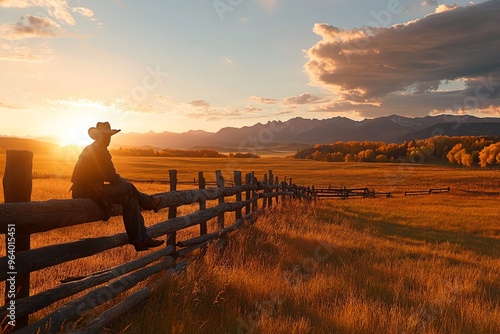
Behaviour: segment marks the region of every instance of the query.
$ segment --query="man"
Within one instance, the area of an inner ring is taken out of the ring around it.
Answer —
[[[147,233],[143,218],[140,208],[156,211],[161,199],[139,192],[133,184],[120,177],[116,172],[108,148],[112,136],[122,130],[111,129],[109,122],[98,122],[96,126],[89,129],[88,134],[95,142],[84,148],[75,166],[71,180],[73,184],[72,189],[72,198],[90,198],[97,202],[106,213],[105,221],[109,218],[111,210],[111,203],[121,204],[123,211],[123,220],[130,244],[134,245],[136,251],[144,251],[152,247],[160,246],[164,241],[152,239]]]

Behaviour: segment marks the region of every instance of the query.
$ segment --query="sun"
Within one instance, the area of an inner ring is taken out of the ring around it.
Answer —
[[[54,135],[57,139],[58,145],[62,147],[67,146],[73,145],[82,146],[86,146],[92,142],[88,134],[88,129],[91,125],[88,125],[88,119],[76,113],[69,117],[66,117],[58,122],[57,131]]]

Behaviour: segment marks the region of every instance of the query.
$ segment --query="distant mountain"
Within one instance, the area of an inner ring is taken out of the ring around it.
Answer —
[[[408,135],[402,136],[399,141],[408,141],[412,139],[426,139],[437,135],[444,134],[451,136],[479,136],[483,135],[500,136],[500,123],[496,122],[486,123],[488,122],[479,122],[477,123],[466,123],[462,124],[448,123],[439,123],[419,131],[416,131]]]
[[[151,131],[147,133],[122,133],[119,135],[113,137],[112,143],[113,147],[126,146],[136,147],[143,146],[149,146],[159,148],[169,148],[184,149],[199,145],[204,142],[205,139],[214,135],[213,133],[200,130],[195,131],[190,131],[183,133],[164,132],[156,133]]]
[[[259,154],[278,152],[291,152],[317,144],[326,144],[338,141],[378,141],[390,143],[400,143],[413,139],[424,139],[437,135],[460,136],[500,135],[500,118],[479,118],[472,116],[458,116],[446,115],[411,118],[394,115],[360,121],[356,121],[343,117],[336,117],[322,120],[297,117],[286,121],[270,121],[265,124],[259,123],[241,128],[229,127],[224,128],[215,133],[200,130],[181,133],[166,132],[158,133],[153,132],[143,133],[121,133],[113,137],[112,148],[127,147],[148,147],[158,149],[168,148],[177,149],[210,149],[222,152],[249,152]],[[26,149],[41,153],[46,153],[58,148],[57,145],[33,140],[8,137],[0,137],[0,152],[10,149]]]
[[[286,147],[291,150],[296,147],[303,147],[303,145],[325,144],[340,141],[376,141],[400,143],[406,140],[427,138],[436,135],[460,136],[465,135],[473,136],[482,135],[500,135],[500,118],[480,118],[466,115],[462,116],[445,115],[414,118],[392,115],[360,121],[356,121],[343,117],[336,117],[322,120],[297,117],[286,121],[270,121],[265,124],[259,123],[241,128],[231,127],[224,128],[215,133],[203,131],[191,131],[184,133],[174,133],[170,132],[156,133],[152,132],[140,134],[134,133],[117,135],[113,140],[114,146],[139,146],[148,145],[160,148],[168,148],[185,149],[201,147],[215,149],[222,152],[275,150],[282,150]]]

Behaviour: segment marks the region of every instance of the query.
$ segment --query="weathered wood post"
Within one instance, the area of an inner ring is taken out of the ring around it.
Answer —
[[[264,190],[263,192],[265,196],[267,194],[269,190],[268,189],[268,175],[266,174],[264,174],[263,184],[264,186]],[[265,197],[263,197],[263,203],[262,208],[265,209],[267,208],[267,198]]]
[[[33,153],[29,151],[7,150],[5,171],[3,180],[4,198],[5,203],[26,202],[31,202],[32,181]],[[5,287],[5,305],[12,305],[17,299],[29,297],[30,283],[30,272],[17,271],[15,264],[16,253],[30,249],[30,233],[17,233],[15,224],[8,226],[5,236],[6,253],[8,259],[13,259],[12,264],[8,263],[8,277]],[[16,318],[14,315],[13,319],[5,319],[7,322],[14,319],[15,329],[19,329],[28,325],[28,317]]]
[[[257,184],[257,180],[255,178],[255,174],[253,170],[251,173],[251,181],[252,185],[256,185]],[[252,202],[252,212],[256,212],[257,208],[257,201],[253,201],[255,202]],[[256,191],[254,190],[252,190],[251,194],[252,198],[256,197],[257,195]]]
[[[282,184],[282,191],[288,191],[288,188],[286,182],[286,177],[285,175],[284,179],[281,184]],[[286,199],[286,195],[283,194],[282,197],[282,203],[285,203]]]
[[[235,186],[240,187],[242,186],[242,175],[241,171],[234,171],[234,180]],[[242,209],[238,209],[237,211],[236,209],[235,215],[236,221],[242,218]],[[241,202],[242,200],[242,193],[241,191],[236,194],[236,202]]]
[[[251,173],[247,173],[245,179],[246,186],[247,185],[251,185],[252,183],[252,175]],[[250,214],[251,210],[251,206],[250,203],[248,203],[245,208],[245,215],[246,215]],[[245,199],[248,200],[251,198],[251,192],[248,188],[248,190],[246,190],[246,194]]]
[[[272,189],[273,183],[273,174],[272,170],[269,170],[269,193],[273,194],[273,187]],[[269,197],[268,202],[268,206],[270,209],[273,205],[273,198],[271,197]]]
[[[169,170],[170,187],[170,191],[176,191],[177,189],[177,170]],[[175,231],[167,235],[167,246],[171,245],[175,247],[176,243],[176,233]],[[176,206],[173,206],[169,207],[168,215],[168,219],[175,218],[177,214],[177,208]]]
[[[223,188],[224,186],[224,179],[222,175],[221,170],[217,170],[216,173],[216,179],[217,187],[219,188]],[[218,216],[218,227],[219,229],[223,229],[224,227],[224,213],[223,213]],[[220,196],[218,199],[218,203],[220,204],[224,203],[224,196]]]
[[[277,185],[281,184],[279,182],[279,179],[277,175],[275,178],[275,184]],[[278,206],[279,202],[279,196],[276,196],[276,203]],[[276,192],[279,192],[280,190],[281,189],[277,188]]]
[[[198,172],[199,188],[200,189],[205,189],[206,187],[206,181],[203,175],[203,172]],[[207,234],[207,222],[205,221],[200,223],[200,235],[203,235]],[[205,210],[206,208],[206,200],[200,200],[199,203],[199,210]]]

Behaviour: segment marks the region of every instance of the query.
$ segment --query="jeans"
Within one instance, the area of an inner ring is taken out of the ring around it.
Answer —
[[[151,209],[153,198],[152,196],[142,193],[131,183],[125,180],[115,184],[104,184],[103,187],[112,203],[118,204],[122,206],[123,218],[125,229],[131,244],[135,244],[149,237],[144,224],[144,219],[141,213],[141,208],[147,209]],[[73,198],[85,197],[89,197],[86,193],[85,187],[80,185],[73,185]]]

